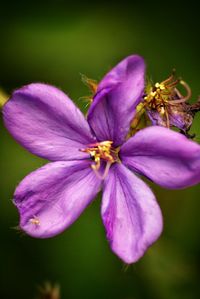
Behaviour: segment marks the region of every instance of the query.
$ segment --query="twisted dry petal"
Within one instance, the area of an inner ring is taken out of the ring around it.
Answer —
[[[92,200],[98,192],[100,187],[100,181],[94,173],[91,168],[88,161],[63,161],[59,162],[54,162],[50,163],[30,174],[20,183],[15,192],[14,197],[14,201],[20,213],[20,228],[33,237],[44,238],[51,237],[60,233],[76,220],[84,209]]]
[[[100,83],[98,87],[97,93],[91,106],[88,113],[88,121],[91,127],[100,141],[107,140],[111,140],[114,142],[114,146],[120,145],[124,140],[130,128],[130,124],[133,118],[135,111],[137,105],[141,99],[144,89],[144,79],[145,65],[143,60],[140,56],[134,55],[128,57],[121,62],[106,75]]]
[[[84,148],[86,144],[94,142],[94,139],[91,134],[88,124],[83,115],[80,111],[67,96],[60,90],[54,87],[45,84],[35,83],[26,86],[14,92],[10,100],[5,104],[3,109],[4,121],[7,128],[17,141],[32,153],[42,157],[53,161],[60,160],[82,159],[88,156],[78,149]]]
[[[110,170],[109,174],[105,182],[105,186],[103,194],[102,211],[102,217],[107,233],[107,237],[110,243],[112,249],[125,263],[132,263],[137,261],[144,254],[147,249],[159,236],[162,230],[162,217],[160,209],[150,188],[127,168],[121,164],[115,164]]]
[[[176,189],[188,187],[200,182],[200,146],[196,143],[187,139],[186,137],[181,134],[162,127],[150,127],[140,131],[134,136],[131,138],[121,147],[120,156],[124,164],[128,166],[131,169],[140,173],[159,185],[167,188]]]
[[[180,105],[172,105],[168,107],[169,122],[170,126],[173,126],[178,128],[184,132],[186,133],[188,130],[192,125],[193,120],[194,116],[191,112],[187,112],[187,110],[184,111],[184,106],[188,106],[185,104],[181,104],[183,105],[178,104]],[[152,110],[148,110],[147,113],[153,125],[157,125],[167,127],[167,121],[159,112]]]

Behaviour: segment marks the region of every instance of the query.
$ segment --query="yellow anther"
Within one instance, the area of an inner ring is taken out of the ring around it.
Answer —
[[[138,114],[144,107],[144,103],[142,101],[141,103],[137,105],[136,110]]]
[[[152,90],[150,94],[152,97],[156,96],[156,91],[153,92]]]
[[[166,88],[164,84],[160,84],[159,88],[162,90],[166,90],[164,89]]]

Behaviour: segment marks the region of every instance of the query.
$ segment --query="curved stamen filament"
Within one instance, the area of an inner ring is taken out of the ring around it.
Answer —
[[[165,80],[161,82],[161,84],[166,85],[166,84],[171,82],[174,78],[174,76],[176,71],[174,68],[172,71],[172,74]]]
[[[179,82],[180,84],[180,79],[178,79],[173,82],[169,84],[165,84],[166,89],[167,88],[170,88],[176,86]]]
[[[174,74],[173,74],[165,80],[161,82],[161,84],[166,85],[166,84],[171,82],[174,78]]]
[[[184,97],[182,97],[178,100],[173,100],[171,102],[171,100],[167,102],[169,103],[173,105],[173,104],[177,104],[186,102],[191,96],[192,92],[191,94],[191,90],[189,86],[185,81],[181,80],[180,79],[180,84],[184,87],[187,93],[188,94]],[[176,89],[178,91],[178,95],[181,95],[182,96],[180,92]]]
[[[166,127],[169,128],[170,128],[169,114],[168,113],[166,109],[165,113],[166,119]]]
[[[184,98],[184,97],[181,93],[177,88],[174,88],[175,94],[177,94],[178,98],[181,99],[179,98]]]
[[[107,162],[106,165],[105,169],[102,175],[100,173],[96,167],[94,166],[97,166],[93,164],[92,166],[91,164],[91,167],[94,171],[96,175],[99,179],[104,180],[106,177],[109,171],[110,167],[112,164],[111,162]]]

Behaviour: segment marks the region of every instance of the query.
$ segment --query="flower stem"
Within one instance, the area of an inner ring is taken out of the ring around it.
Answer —
[[[7,101],[9,97],[8,96],[1,88],[0,90],[0,108],[4,107],[3,106]]]

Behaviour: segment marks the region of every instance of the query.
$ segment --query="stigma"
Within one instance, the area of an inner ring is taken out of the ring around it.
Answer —
[[[93,162],[91,165],[91,167],[100,178],[103,179],[105,178],[111,165],[116,162],[120,161],[118,156],[119,150],[119,148],[115,148],[112,146],[113,142],[111,141],[101,141],[103,142],[99,142],[92,144],[90,144],[88,148],[82,149],[80,150],[83,152],[90,154],[90,156]],[[102,161],[106,162],[106,166],[103,175],[100,174],[100,170],[101,164]]]

